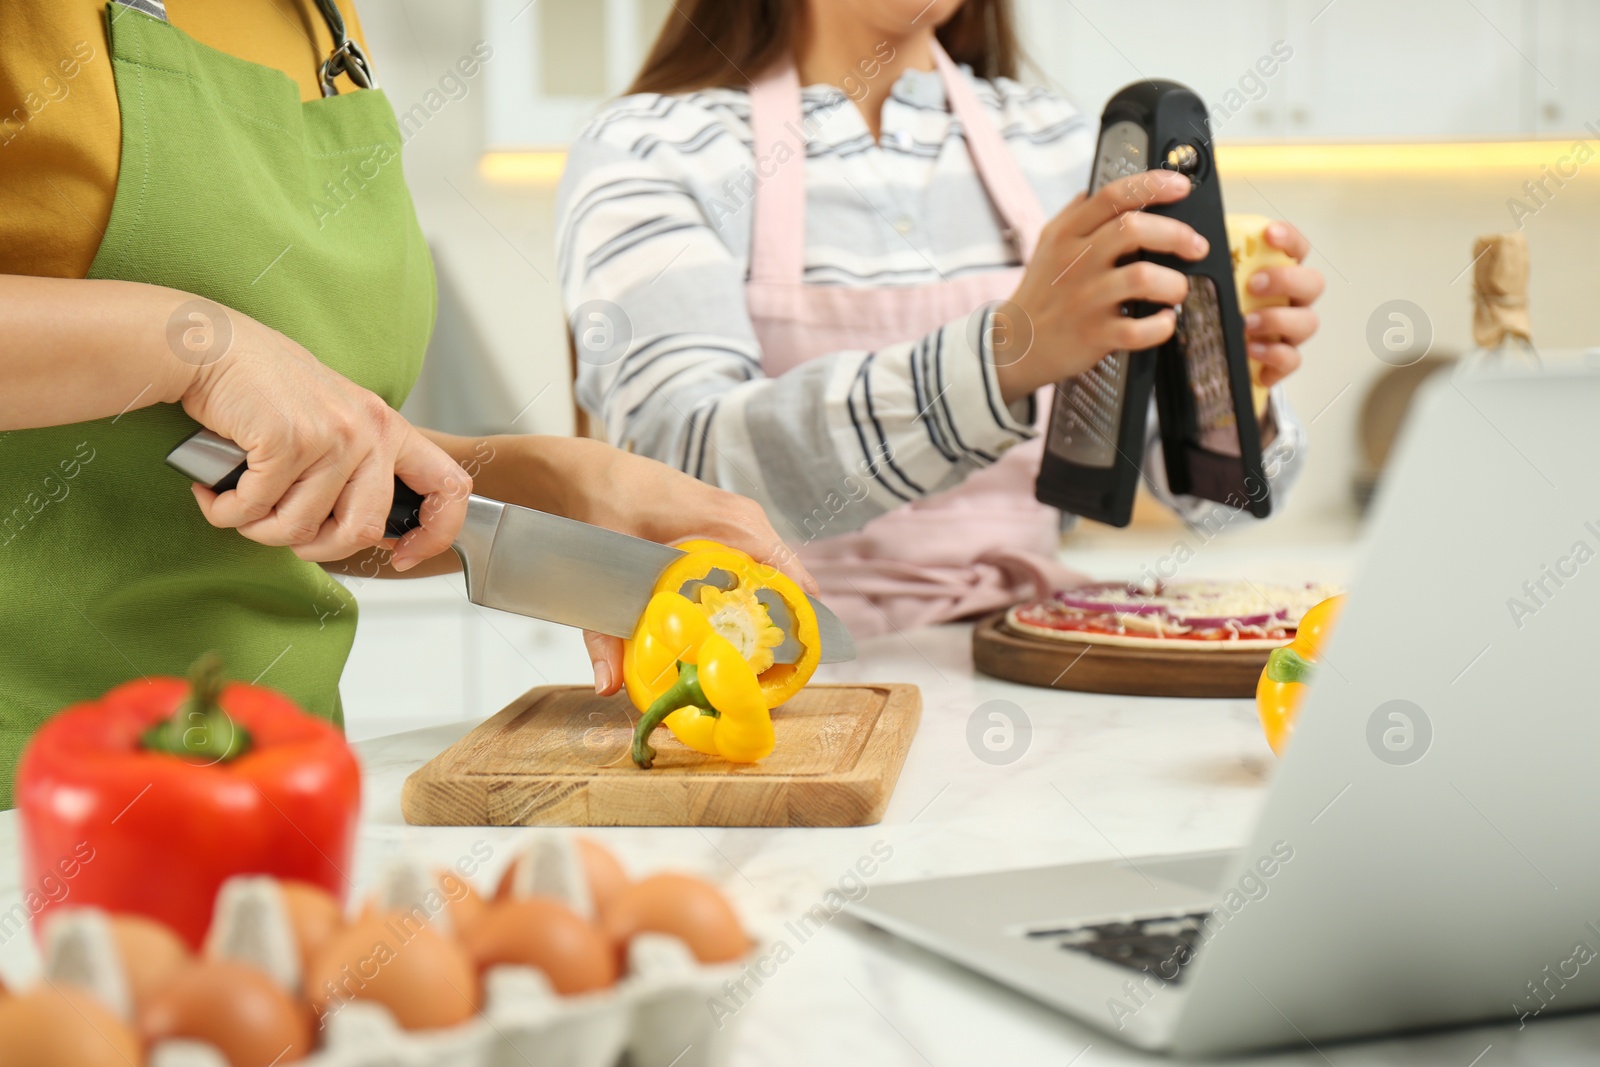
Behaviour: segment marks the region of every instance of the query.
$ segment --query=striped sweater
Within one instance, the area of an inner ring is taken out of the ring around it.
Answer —
[[[858,527],[885,510],[955,485],[1032,431],[1032,403],[1000,404],[985,332],[964,316],[932,332],[881,349],[831,352],[779,377],[766,376],[742,291],[748,276],[755,179],[747,93],[721,88],[676,95],[642,94],[617,99],[601,111],[572,144],[557,203],[558,269],[580,354],[577,394],[585,410],[602,418],[611,442],[760,501],[784,536],[809,541],[805,520],[822,501],[859,482],[861,498],[829,524],[828,535]],[[903,72],[883,106],[880,140],[875,143],[856,106],[837,88],[814,84],[801,92],[807,132],[805,283],[820,286],[915,286],[1019,264],[975,170],[935,72]],[[1050,89],[975,79],[975,89],[1050,215],[1087,186],[1097,125]],[[1305,433],[1278,388],[1272,399],[1276,435],[1264,458],[1276,494],[1281,494],[1303,465]],[[1216,514],[1217,506],[1166,491],[1153,410],[1144,473],[1154,493],[1191,521]]]

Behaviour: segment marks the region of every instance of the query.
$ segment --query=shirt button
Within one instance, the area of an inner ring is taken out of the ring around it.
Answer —
[[[894,227],[899,234],[906,235],[910,233],[915,227],[914,221],[908,218],[902,217],[894,222]]]

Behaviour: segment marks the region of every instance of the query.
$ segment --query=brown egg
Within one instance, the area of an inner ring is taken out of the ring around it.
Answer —
[[[513,885],[515,878],[515,873],[521,857],[517,857],[504,870],[496,886],[492,899],[496,902],[512,899],[513,894]]]
[[[593,840],[582,836],[574,838],[574,843],[594,907],[597,919],[604,914],[611,902],[630,881],[619,860],[608,848]],[[513,885],[518,861],[514,861],[502,874],[496,889],[494,899],[498,901],[510,899],[513,894]]]
[[[542,971],[559,994],[568,995],[590,992],[611,986],[618,976],[614,948],[595,926],[584,920],[563,903],[551,897],[536,896],[500,902],[492,905],[465,944],[480,968],[503,964],[531,965]]]
[[[603,919],[603,930],[616,945],[624,945],[636,934],[650,932],[674,936],[685,942],[701,963],[727,962],[742,957],[752,946],[730,904],[719,890],[698,878],[674,873],[660,873],[633,883],[622,890],[612,902]]]
[[[575,842],[594,903],[597,917],[603,917],[619,894],[631,883],[616,855],[598,842],[586,837],[576,837]]]
[[[442,869],[437,874],[440,891],[448,902],[446,906],[450,917],[454,935],[458,940],[466,938],[486,914],[488,906],[470,882],[451,869]]]
[[[283,880],[278,883],[292,932],[301,955],[302,967],[306,966],[321,946],[344,922],[343,911],[337,899],[320,886],[293,880]]]
[[[150,996],[139,1012],[139,1029],[149,1042],[180,1038],[205,1042],[217,1048],[231,1067],[259,1067],[296,1062],[310,1053],[312,1045],[311,1021],[304,1009],[261,970],[245,964],[222,960],[203,960],[182,967]]]
[[[487,905],[471,883],[448,868],[435,871],[434,878],[438,898],[418,902],[422,915],[430,918],[441,910],[447,915],[450,935],[459,939],[481,918]],[[390,910],[393,906],[383,903],[381,894],[375,893],[368,897],[361,909],[360,918],[365,919],[382,911]]]
[[[136,1007],[144,1004],[152,992],[166,981],[191,958],[186,945],[171,929],[160,923],[140,915],[125,914],[111,916],[109,920],[113,939],[128,982],[129,990]]]
[[[404,1029],[423,1029],[453,1026],[468,1019],[478,1010],[480,995],[477,973],[465,948],[439,934],[432,926],[404,912],[372,912],[335,933],[324,944],[307,970],[305,988],[313,1007],[323,1015],[335,1012],[351,1000],[368,1000],[385,1005]]]
[[[142,1067],[145,1061],[139,1036],[88,993],[73,986],[44,984],[23,995],[0,998],[0,1063],[42,1067]]]

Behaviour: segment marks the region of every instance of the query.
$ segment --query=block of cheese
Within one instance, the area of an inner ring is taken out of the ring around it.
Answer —
[[[1268,297],[1248,292],[1247,282],[1257,271],[1272,267],[1295,264],[1295,260],[1287,253],[1266,243],[1265,231],[1271,220],[1261,215],[1229,213],[1225,220],[1239,305],[1243,316],[1263,307],[1288,305],[1288,298],[1280,296]],[[1264,416],[1268,398],[1268,389],[1260,384],[1260,369],[1253,361],[1250,366],[1253,404],[1258,416]]]

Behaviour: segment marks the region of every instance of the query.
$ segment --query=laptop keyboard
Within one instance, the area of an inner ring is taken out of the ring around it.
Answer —
[[[1186,967],[1192,962],[1201,937],[1202,925],[1212,913],[1200,912],[1106,923],[1028,930],[1026,937],[1034,940],[1053,941],[1059,949],[1082,953],[1132,970],[1144,972],[1172,985],[1180,984]]]

